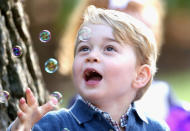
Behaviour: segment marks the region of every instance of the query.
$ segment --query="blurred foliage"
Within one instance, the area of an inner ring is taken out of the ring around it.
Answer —
[[[61,8],[59,14],[57,25],[58,25],[58,29],[63,31],[65,28],[67,24],[67,21],[73,10],[81,0],[61,0]],[[165,1],[169,12],[171,11],[175,11],[181,9],[187,9],[190,13],[190,0],[163,0],[164,1]]]
[[[190,95],[189,97],[190,89],[190,69],[186,69],[188,70],[179,70],[168,72],[163,72],[157,75],[157,77],[161,80],[167,81],[171,86],[174,92],[179,99],[184,100],[190,102]],[[182,10],[186,11],[190,13],[190,0],[167,0],[166,2],[168,10],[168,13],[174,13],[179,11]]]
[[[178,9],[188,9],[190,12],[190,0],[167,0],[167,4],[169,11],[172,11]]]
[[[73,10],[81,0],[61,0],[61,8],[59,14],[58,21],[57,26],[58,24],[58,29],[60,30],[64,30],[67,24],[67,21]],[[171,11],[175,11],[181,9],[187,9],[190,13],[190,0],[163,0],[164,1],[165,1],[169,12]]]
[[[67,21],[73,10],[77,5],[80,1],[81,0],[61,0],[61,8],[59,14],[58,21],[57,26],[58,24],[58,29],[61,31],[63,31],[65,28],[67,24]]]

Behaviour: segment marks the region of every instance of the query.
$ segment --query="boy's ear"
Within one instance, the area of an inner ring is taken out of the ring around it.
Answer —
[[[137,68],[137,73],[136,77],[133,82],[132,84],[133,88],[138,88],[136,89],[144,87],[149,81],[150,80],[152,75],[151,74],[151,70],[149,65],[145,64],[143,65],[141,65],[141,66]]]

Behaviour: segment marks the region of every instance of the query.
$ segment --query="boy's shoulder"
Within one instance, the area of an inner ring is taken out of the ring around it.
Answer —
[[[55,111],[51,111],[46,114],[43,118],[45,120],[50,120],[51,122],[52,119],[58,121],[62,121],[62,118],[64,118],[64,119],[70,116],[69,114],[69,110],[65,108],[63,108]]]
[[[148,128],[149,130],[149,128],[154,129],[155,127],[156,130],[154,131],[170,131],[170,129],[164,120],[157,120],[153,118],[147,117],[148,121],[148,125],[149,123]]]
[[[40,121],[36,123],[32,129],[34,131],[50,131],[54,130],[55,131],[59,131],[60,129],[65,130],[63,129],[74,130],[81,130],[78,128],[83,128],[83,126],[82,125],[87,122],[92,120],[95,113],[95,111],[91,110],[88,105],[84,103],[81,99],[78,99],[73,106],[69,109],[67,109],[63,108],[57,111],[52,111],[47,113]],[[89,127],[88,125],[87,130]]]
[[[55,130],[55,131],[57,130],[67,128],[63,126],[65,126],[69,124],[72,120],[72,118],[69,112],[70,111],[64,108],[63,108],[57,111],[51,111],[46,114],[46,115],[33,126],[32,130],[37,131],[45,131],[43,130],[50,131]]]
[[[149,116],[144,113],[139,107],[135,105],[134,107],[133,105],[133,116],[132,118],[136,120],[131,120],[130,124],[132,121],[134,127],[134,122],[138,130],[138,126],[139,127],[142,129],[140,130],[145,129],[147,131],[147,130],[150,131],[148,130],[152,131],[150,130],[159,131],[170,131],[170,130],[165,121],[163,120],[156,119]],[[130,116],[129,117],[130,119]]]

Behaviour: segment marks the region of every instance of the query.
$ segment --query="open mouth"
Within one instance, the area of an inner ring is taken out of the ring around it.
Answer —
[[[103,77],[102,76],[101,74],[94,69],[93,68],[89,68],[85,70],[83,76],[86,82],[87,80],[87,82],[90,81],[101,81]]]

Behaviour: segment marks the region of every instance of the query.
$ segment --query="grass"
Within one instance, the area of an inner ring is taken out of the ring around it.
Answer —
[[[172,72],[166,73],[161,73],[156,76],[157,79],[162,80],[168,82],[171,86],[171,87],[175,94],[180,100],[184,100],[185,101],[190,102],[190,68],[189,70],[179,71]]]

